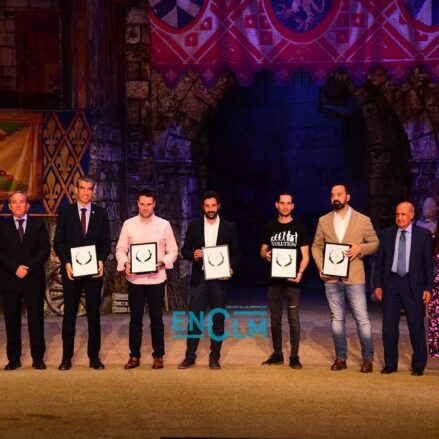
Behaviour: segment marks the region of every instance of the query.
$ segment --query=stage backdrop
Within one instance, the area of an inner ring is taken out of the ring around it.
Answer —
[[[411,67],[421,64],[429,69],[434,80],[439,80],[439,0],[184,0],[149,0],[149,14],[151,26],[151,62],[153,67],[161,71],[168,86],[176,85],[181,74],[187,70],[197,71],[206,87],[212,85],[219,74],[226,69],[234,71],[240,84],[245,86],[250,84],[256,72],[262,69],[271,70],[278,84],[288,83],[295,70],[302,68],[309,70],[318,84],[322,84],[333,71],[340,67],[349,70],[355,83],[362,84],[371,68],[382,65],[397,82],[403,81]]]
[[[7,204],[8,192],[15,190],[24,190],[30,194],[31,206],[30,213],[44,215],[55,215],[61,206],[71,203],[73,199],[74,182],[78,176],[87,172],[89,160],[89,149],[92,139],[89,114],[81,111],[64,111],[32,112],[20,110],[0,110],[0,215],[10,214]]]

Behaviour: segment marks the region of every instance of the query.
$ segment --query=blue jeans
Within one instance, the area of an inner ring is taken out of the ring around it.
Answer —
[[[367,359],[373,361],[373,344],[371,326],[367,310],[367,304],[364,284],[348,285],[341,281],[334,283],[325,283],[325,287],[326,295],[331,312],[331,319],[332,333],[335,346],[336,357],[342,359],[347,359],[347,344],[345,319],[346,311],[345,297],[349,303],[357,328],[357,332],[360,340],[363,360]]]

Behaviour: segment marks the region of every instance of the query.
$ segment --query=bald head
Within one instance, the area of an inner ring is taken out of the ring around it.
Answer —
[[[398,204],[396,208],[396,225],[401,228],[406,229],[410,225],[414,218],[415,210],[413,204],[409,202],[403,202]]]

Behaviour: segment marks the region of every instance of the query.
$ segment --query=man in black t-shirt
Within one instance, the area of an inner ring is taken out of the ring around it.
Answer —
[[[290,330],[291,351],[290,356],[290,367],[294,369],[301,369],[302,367],[298,357],[300,334],[299,307],[300,291],[299,286],[304,272],[309,262],[309,237],[305,228],[291,217],[294,206],[292,194],[284,192],[280,194],[275,204],[278,214],[277,220],[266,225],[263,235],[260,253],[262,258],[271,261],[272,248],[286,248],[297,249],[297,277],[293,279],[270,278],[269,282],[268,295],[271,318],[271,329],[274,352],[262,365],[279,365],[284,363],[282,348],[282,309],[284,297],[288,303],[288,319]]]

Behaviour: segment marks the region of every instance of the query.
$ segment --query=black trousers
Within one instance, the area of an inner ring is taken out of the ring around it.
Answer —
[[[198,285],[190,289],[189,298],[189,311],[193,313],[200,322],[201,318],[201,312],[210,307],[210,309],[220,308],[225,309],[226,303],[226,296],[229,289],[229,282],[216,280],[208,281],[201,279]],[[188,324],[188,335],[186,356],[196,359],[196,352],[201,334],[201,329],[197,326]],[[214,313],[212,321],[212,331],[214,335],[220,337],[224,335],[224,315],[220,313]],[[222,341],[211,339],[210,350],[210,357],[219,359],[222,345]]]
[[[299,305],[300,293],[300,289],[296,287],[276,287],[273,286],[268,288],[268,296],[271,319],[271,330],[273,347],[275,355],[282,355],[282,312],[284,300],[287,300],[287,313],[290,332],[290,340],[291,348],[290,357],[294,358],[298,356],[300,337]]]
[[[129,303],[131,311],[131,317],[129,327],[129,343],[130,355],[139,358],[141,357],[140,348],[141,350],[143,327],[143,320],[145,304],[147,301],[150,320],[150,326],[153,351],[152,358],[161,357],[165,354],[164,337],[164,327],[162,314],[166,281],[160,284],[148,285],[141,285],[135,284],[128,282]]]
[[[385,363],[386,367],[393,369],[397,369],[398,363],[398,350],[399,332],[400,308],[404,308],[406,312],[407,323],[413,352],[411,364],[413,369],[424,370],[427,362],[427,349],[424,322],[425,311],[423,302],[419,300],[415,300],[411,292],[408,274],[401,279],[398,275],[391,273],[388,287],[383,293],[383,329],[382,333],[384,349]]]
[[[88,322],[88,347],[87,352],[90,359],[98,359],[101,344],[100,313],[102,278],[85,278],[72,281],[63,278],[64,300],[64,311],[62,328],[63,350],[63,360],[71,360],[74,353],[74,344],[76,321],[82,291],[85,292],[86,313]]]
[[[7,341],[7,357],[10,362],[19,362],[22,351],[21,326],[21,318],[22,302],[24,302],[27,311],[28,329],[30,342],[31,354],[34,361],[42,360],[45,352],[44,325],[44,289],[33,291],[25,291],[20,288],[17,290],[3,295],[4,313]]]

